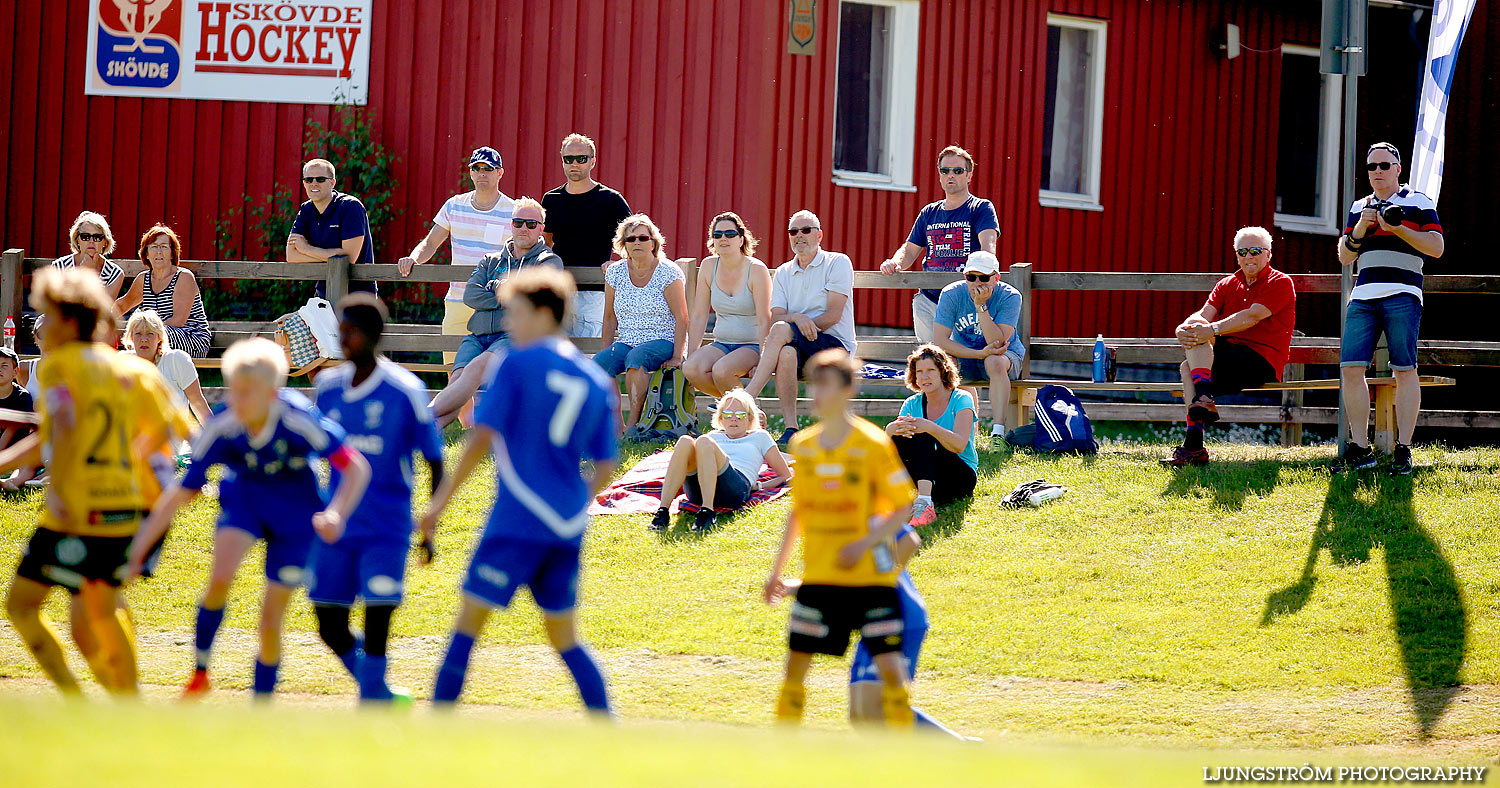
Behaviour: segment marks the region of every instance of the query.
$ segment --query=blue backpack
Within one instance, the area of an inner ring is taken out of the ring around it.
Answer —
[[[1080,401],[1069,388],[1059,385],[1046,385],[1039,390],[1033,408],[1035,430],[1032,440],[1032,447],[1035,451],[1046,452],[1092,454],[1097,452],[1098,446],[1094,439],[1091,424]]]

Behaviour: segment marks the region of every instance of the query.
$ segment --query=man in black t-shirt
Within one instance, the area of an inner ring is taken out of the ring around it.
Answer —
[[[30,393],[16,382],[19,360],[15,350],[0,345],[0,409],[18,411],[25,413],[34,412],[33,402]],[[0,450],[27,436],[33,431],[31,427],[23,425],[0,426]]]
[[[561,155],[567,183],[544,194],[541,202],[547,217],[545,242],[568,266],[607,265],[611,262],[613,238],[618,224],[631,214],[631,209],[620,193],[592,179],[591,173],[597,161],[597,147],[589,137],[574,133],[562,140]],[[604,299],[602,290],[580,290],[577,295],[575,320],[568,334],[577,337],[599,337],[602,332]]]

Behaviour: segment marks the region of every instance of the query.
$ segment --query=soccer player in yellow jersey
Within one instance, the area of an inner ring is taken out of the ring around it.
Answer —
[[[855,630],[875,662],[882,685],[881,704],[888,725],[910,727],[913,722],[901,652],[903,624],[896,586],[900,569],[892,554],[893,540],[910,516],[916,490],[892,443],[881,429],[848,413],[848,403],[854,392],[855,362],[843,349],[822,350],[809,360],[806,375],[820,423],[798,433],[790,444],[796,472],[792,480],[793,511],[788,516],[784,537],[763,591],[767,604],[773,604],[787,592],[782,575],[799,535],[803,535],[804,571],[789,618],[789,654],[777,709],[778,720],[793,723],[801,720],[805,697],[804,681],[815,653],[843,657]]]
[[[136,692],[135,655],[128,620],[120,604],[120,588],[129,544],[149,505],[134,456],[138,449],[159,445],[176,419],[159,408],[170,407],[157,371],[148,362],[121,356],[102,342],[113,330],[114,306],[96,277],[73,270],[39,272],[32,291],[32,304],[46,316],[48,353],[36,371],[45,391],[40,432],[0,455],[0,470],[45,460],[53,480],[39,526],[27,546],[6,599],[6,610],[16,630],[50,678],[66,693],[78,693],[79,685],[66,664],[55,632],[40,610],[53,586],[61,586],[77,597],[72,634],[105,687],[116,693]]]

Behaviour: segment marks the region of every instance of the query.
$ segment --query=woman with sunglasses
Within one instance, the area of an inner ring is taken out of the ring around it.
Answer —
[[[83,211],[75,219],[69,231],[71,253],[53,260],[51,266],[58,268],[86,267],[97,272],[111,299],[118,298],[123,283],[124,271],[106,256],[114,251],[115,242],[109,225],[104,216],[92,211]]]
[[[128,290],[116,300],[116,309],[122,315],[139,306],[155,312],[166,332],[159,338],[173,349],[182,351],[192,358],[205,358],[209,352],[211,335],[200,288],[192,272],[180,266],[181,246],[179,238],[171,228],[163,224],[155,224],[142,235],[138,252],[148,268],[135,276]]]
[[[702,261],[698,275],[709,283],[697,289],[690,319],[687,346],[689,354],[683,368],[688,380],[699,390],[716,397],[741,385],[741,378],[753,372],[759,360],[761,344],[769,331],[771,276],[766,264],[752,256],[757,242],[740,217],[732,212],[723,212],[710,222],[709,256]],[[711,311],[716,317],[713,343],[700,347]]]
[[[977,412],[973,396],[966,390],[958,389],[959,377],[957,364],[941,347],[924,343],[907,358],[905,384],[916,393],[903,403],[898,417],[887,425],[886,432],[892,439],[908,472],[916,483],[918,495],[913,505],[912,527],[923,527],[935,522],[937,507],[970,497],[976,487],[978,458],[974,440],[974,427]]]
[[[624,258],[610,265],[605,274],[605,308],[602,336],[611,343],[593,360],[612,376],[625,375],[630,408],[624,434],[624,440],[641,441],[649,437],[639,422],[648,391],[651,373],[659,369],[680,367],[683,362],[683,350],[687,327],[687,311],[684,274],[678,266],[664,256],[664,238],[654,222],[645,214],[634,214],[621,223],[616,231],[613,249]]]
[[[716,509],[735,510],[746,505],[755,492],[780,486],[792,477],[790,467],[769,433],[760,427],[762,415],[749,392],[736,387],[719,398],[712,420],[713,431],[700,437],[681,437],[674,448],[663,484],[661,504],[651,523],[651,530],[664,532],[670,525],[670,504],[684,487],[689,501],[702,507],[693,524],[695,533],[711,529],[717,522]],[[776,476],[763,482],[758,480],[763,465],[771,468]]]

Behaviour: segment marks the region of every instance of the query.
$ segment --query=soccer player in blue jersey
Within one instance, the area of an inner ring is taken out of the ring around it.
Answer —
[[[366,702],[392,701],[393,691],[386,682],[387,644],[391,619],[402,598],[406,557],[415,527],[412,512],[413,454],[420,454],[432,470],[433,490],[442,478],[442,445],[427,403],[426,387],[412,374],[375,352],[387,318],[386,306],[372,293],[353,293],[339,303],[341,345],[348,362],[318,376],[317,409],[344,429],[348,441],[371,465],[371,482],[338,540],[330,544],[313,543],[309,589],[322,639],[348,668]],[[350,630],[350,611],[357,598],[365,602],[363,638]],[[431,560],[430,543],[425,542],[424,559]],[[395,690],[401,700],[409,699],[404,690]]]
[[[196,668],[183,694],[188,698],[209,691],[208,670],[213,642],[223,619],[230,586],[246,553],[259,539],[266,542],[265,572],[266,583],[259,624],[260,646],[254,670],[253,688],[258,697],[267,698],[274,691],[281,655],[281,629],[287,603],[302,581],[314,536],[329,542],[337,540],[370,479],[370,465],[345,439],[343,428],[323,417],[302,395],[282,390],[289,369],[284,349],[268,339],[257,338],[236,342],[223,356],[228,408],[208,421],[194,444],[192,463],[187,473],[161,499],[135,537],[130,550],[130,575],[138,574],[152,546],[165,534],[177,510],[202,492],[209,468],[220,464],[226,469],[219,483],[220,516],[215,534],[212,571],[196,617]],[[321,456],[342,476],[329,504],[313,464]]]
[[[921,545],[920,537],[915,529],[907,524],[898,533],[894,558],[902,568],[896,587],[903,624],[902,637],[902,657],[908,680],[915,680],[918,660],[928,627],[927,608],[906,567]],[[849,715],[852,723],[859,724],[880,724],[884,722],[882,702],[882,681],[874,659],[862,641],[857,647],[850,669]],[[922,710],[912,707],[916,725],[968,741]],[[783,580],[774,602],[787,597],[794,597],[801,584],[801,580]]]
[[[531,268],[518,273],[501,288],[505,325],[512,343],[487,368],[489,393],[477,406],[475,428],[456,467],[435,493],[420,523],[423,538],[431,538],[444,507],[487,452],[492,452],[498,477],[495,502],[462,586],[464,598],[449,645],[436,677],[433,699],[436,704],[453,704],[460,696],[474,643],[492,609],[506,607],[520,586],[527,586],[543,615],[546,633],[577,684],[585,706],[592,712],[610,714],[605,679],[593,655],[580,641],[575,624],[581,541],[588,522],[587,505],[607,482],[617,464],[619,404],[614,380],[561,336],[562,327],[569,324],[576,288],[570,275],[550,268]],[[591,470],[580,470],[581,462],[590,460]]]

